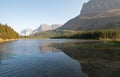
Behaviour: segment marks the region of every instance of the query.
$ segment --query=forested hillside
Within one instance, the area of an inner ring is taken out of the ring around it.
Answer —
[[[19,38],[19,34],[15,31],[9,26],[6,24],[5,25],[1,24],[0,25],[0,39],[14,39]]]
[[[30,37],[43,38],[52,38],[62,36],[70,36],[71,34],[75,34],[76,32],[77,31],[65,30],[55,29],[57,30],[51,30],[38,33],[35,34],[30,36]]]

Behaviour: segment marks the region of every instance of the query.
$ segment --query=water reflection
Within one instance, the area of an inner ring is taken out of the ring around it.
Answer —
[[[86,74],[82,72],[81,67],[78,61],[75,60],[71,58],[59,50],[52,47],[48,47],[47,43],[55,43],[60,42],[58,43],[64,42],[68,42],[71,40],[18,40],[20,41],[16,41],[7,43],[0,44],[0,63],[1,61],[3,65],[0,65],[0,77],[87,77],[87,75]]]
[[[120,43],[110,42],[92,42],[94,41],[90,42],[86,41],[87,42],[67,43],[60,43],[62,44],[55,43],[57,44],[53,44],[51,45],[59,49],[60,49],[65,53],[71,57],[75,59],[80,62],[83,70],[91,77],[120,77]]]

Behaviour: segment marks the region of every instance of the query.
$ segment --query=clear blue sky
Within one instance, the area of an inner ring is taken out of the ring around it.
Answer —
[[[87,2],[89,0],[0,0],[0,23],[6,24],[4,23],[6,23],[16,30],[18,32],[19,32],[23,29],[28,28],[34,29],[40,26],[40,24],[44,23],[49,24],[63,24],[65,23],[70,19],[80,14],[80,11],[82,7],[83,3]]]

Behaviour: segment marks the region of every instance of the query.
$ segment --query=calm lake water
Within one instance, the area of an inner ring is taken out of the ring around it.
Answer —
[[[0,77],[87,77],[87,75],[82,71],[81,66],[79,62],[73,59],[64,53],[62,51],[52,47],[47,46],[51,43],[61,43],[74,41],[76,40],[58,39],[47,39],[45,40],[20,40],[11,42],[1,43],[0,46]]]

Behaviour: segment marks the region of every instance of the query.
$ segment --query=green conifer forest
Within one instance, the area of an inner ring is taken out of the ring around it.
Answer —
[[[15,39],[19,38],[19,34],[15,31],[9,26],[6,24],[4,25],[0,23],[0,39]]]

